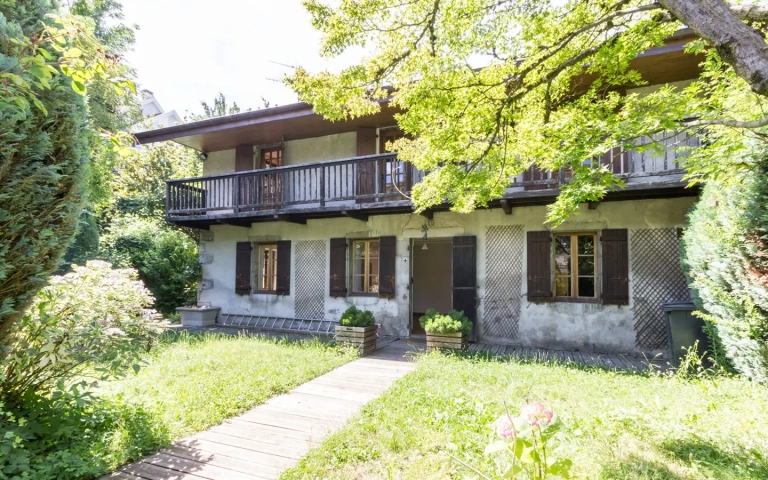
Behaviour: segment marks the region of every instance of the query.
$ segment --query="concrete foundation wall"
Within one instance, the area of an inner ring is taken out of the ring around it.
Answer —
[[[347,218],[310,220],[305,226],[283,222],[259,223],[247,228],[221,225],[211,227],[212,239],[201,243],[201,251],[210,261],[202,267],[205,289],[200,292],[200,301],[221,307],[223,313],[231,313],[296,317],[296,279],[305,264],[297,265],[296,254],[297,242],[324,240],[324,258],[317,265],[325,271],[323,289],[325,318],[337,319],[350,304],[373,311],[385,334],[408,335],[410,318],[411,239],[422,239],[422,225],[428,222],[424,217],[414,214],[371,216],[367,222]],[[526,253],[487,256],[488,234],[515,235],[518,248],[525,249],[525,242],[518,241],[526,231],[545,229],[546,206],[514,208],[511,215],[505,215],[501,209],[481,210],[468,214],[439,211],[428,225],[428,238],[448,238],[458,235],[477,235],[478,319],[480,340],[536,346],[627,352],[646,350],[637,345],[635,312],[638,301],[634,296],[633,250],[630,248],[630,306],[574,303],[529,304],[526,299]],[[328,295],[329,261],[330,257],[329,238],[345,236],[350,239],[377,237],[386,235],[396,235],[396,298],[360,297],[333,298]],[[555,231],[597,231],[607,228],[628,228],[631,234],[656,229],[671,229],[684,226],[686,213],[696,199],[692,198],[666,199],[601,203],[594,211],[584,205],[579,213],[559,227]],[[256,294],[241,296],[235,294],[235,243],[239,241],[270,242],[278,240],[292,240],[291,294],[287,296]],[[509,299],[510,321],[515,321],[516,333],[502,336],[488,335],[490,320],[484,325],[484,311],[493,307],[487,304],[488,298]],[[487,268],[495,261],[508,263],[500,265],[516,279],[500,284],[495,275],[487,286]],[[643,275],[680,275],[679,266],[665,257],[659,261],[658,270]]]

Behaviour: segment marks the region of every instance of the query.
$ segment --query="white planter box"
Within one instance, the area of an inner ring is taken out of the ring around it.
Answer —
[[[177,307],[176,309],[180,314],[182,326],[197,327],[211,326],[215,324],[220,308],[221,307]]]

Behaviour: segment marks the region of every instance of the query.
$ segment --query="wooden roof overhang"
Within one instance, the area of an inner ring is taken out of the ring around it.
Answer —
[[[369,116],[337,122],[327,120],[313,111],[312,106],[306,103],[298,103],[203,120],[164,128],[136,133],[135,137],[142,144],[171,140],[199,151],[208,152],[233,149],[240,145],[263,145],[282,141],[316,137],[354,131],[361,127],[380,128],[395,125],[394,115],[400,110],[383,101],[380,112]],[[702,55],[693,55],[685,52],[684,45],[697,38],[689,28],[677,32],[662,46],[653,48],[639,55],[630,63],[630,67],[638,71],[650,86],[698,78],[701,71]],[[586,74],[576,79],[576,84],[589,85],[597,76]]]

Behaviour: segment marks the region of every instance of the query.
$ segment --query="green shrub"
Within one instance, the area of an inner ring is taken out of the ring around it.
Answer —
[[[705,187],[701,198],[689,216],[690,226],[683,237],[684,253],[684,264],[702,316],[713,328],[715,345],[722,344],[723,350],[735,369],[746,377],[762,382],[768,382],[768,159],[762,159],[757,170],[744,175],[741,183],[726,186],[712,181]]]
[[[454,310],[446,314],[439,313],[433,309],[429,309],[419,320],[421,325],[427,333],[446,334],[460,332],[467,334],[471,332],[472,324],[470,320],[465,316],[463,312]]]
[[[8,408],[18,408],[35,395],[64,400],[71,399],[82,406],[88,398],[87,389],[93,385],[92,381],[123,375],[132,368],[138,372],[141,356],[152,347],[160,331],[157,313],[146,308],[152,304],[152,297],[136,276],[136,272],[128,269],[114,270],[106,262],[92,261],[63,276],[51,277],[50,285],[38,293],[33,304],[13,329],[0,358],[0,399]],[[88,381],[82,379],[86,372],[90,372]]]
[[[155,299],[155,308],[162,313],[169,314],[174,312],[176,307],[195,304],[197,299],[197,284],[200,274],[197,244],[193,239],[181,232],[171,228],[154,219],[131,216],[115,217],[107,234],[102,237],[100,256],[119,267],[130,267],[136,269]]]
[[[364,311],[359,309],[353,305],[348,308],[342,315],[339,323],[341,326],[360,327],[366,327],[373,326],[375,321],[373,313],[367,310]]]

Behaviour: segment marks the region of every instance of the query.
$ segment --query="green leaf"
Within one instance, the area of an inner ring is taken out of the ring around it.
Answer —
[[[69,49],[65,52],[65,56],[76,58],[76,57],[80,57],[83,53],[79,48],[74,47]]]
[[[490,444],[485,448],[484,454],[488,455],[489,454],[505,451],[509,449],[509,443],[502,441],[497,441]]]
[[[135,373],[138,374],[141,368],[142,367],[138,364],[133,364],[132,367]]]
[[[81,95],[85,95],[86,91],[86,89],[85,85],[81,82],[77,80],[73,80],[72,83],[72,87],[74,91]]]

